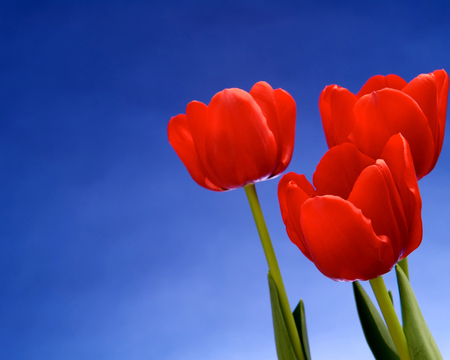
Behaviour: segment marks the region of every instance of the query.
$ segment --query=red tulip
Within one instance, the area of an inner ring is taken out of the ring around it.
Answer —
[[[369,280],[386,273],[400,260],[404,258],[419,246],[422,238],[421,199],[408,143],[402,135],[398,134],[391,137],[382,151],[379,159],[375,160],[363,154],[352,143],[345,143],[334,147],[325,154],[318,165],[313,177],[314,188],[305,177],[291,172],[283,176],[279,184],[278,193],[282,216],[289,237],[324,275],[338,281]]]
[[[356,145],[360,151],[374,159],[377,159],[388,140],[394,134],[401,133],[409,143],[414,162],[417,178],[421,178],[430,172],[435,166],[441,151],[444,136],[449,84],[448,74],[443,70],[437,70],[432,73],[420,75],[408,83],[398,76],[394,75],[389,75],[385,77],[380,75],[370,78],[356,96],[346,89],[335,85],[327,86],[321,93],[319,104],[324,129],[329,148],[346,142],[350,142]]]
[[[211,190],[220,191],[238,188],[262,180],[276,176],[285,170],[291,159],[294,145],[296,108],[295,100],[283,89],[274,90],[265,82],[257,82],[249,93],[237,88],[225,89],[214,96],[208,106],[198,101],[192,101],[187,105],[186,114],[177,115],[170,120],[168,127],[168,135],[170,143],[188,170],[193,179],[200,185]]]

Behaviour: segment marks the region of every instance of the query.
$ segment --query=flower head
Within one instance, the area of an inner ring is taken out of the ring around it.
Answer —
[[[278,175],[284,171],[291,160],[294,144],[296,109],[295,101],[287,92],[281,89],[274,90],[265,82],[257,82],[249,92],[236,88],[226,89],[216,94],[208,105],[195,101],[188,103],[185,114],[177,115],[170,120],[168,127],[168,137],[170,143],[186,167],[193,179],[200,185],[210,190],[219,191],[233,189]]]
[[[421,200],[409,146],[404,137],[398,134],[390,138],[380,154],[380,158],[375,160],[365,155],[350,143],[335,146],[326,153],[318,165],[313,177],[314,188],[304,176],[290,172],[283,176],[278,186],[278,194],[282,216],[290,239],[295,243],[307,258],[311,260],[324,275],[338,281],[368,280],[386,273],[398,262],[418,247],[422,238]]]
[[[329,148],[347,142],[355,144],[361,152],[374,159],[378,158],[390,137],[395,134],[400,133],[404,136],[410,145],[418,180],[428,174],[435,166],[441,151],[444,135],[449,85],[449,76],[444,70],[437,70],[429,74],[421,74],[408,83],[400,77],[395,75],[382,76],[378,75],[370,78],[356,95],[344,88],[334,85],[327,86],[321,93],[319,104],[324,130]]]

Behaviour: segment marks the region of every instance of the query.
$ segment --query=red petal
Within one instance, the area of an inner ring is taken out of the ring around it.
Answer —
[[[311,255],[308,248],[305,243],[305,241],[300,222],[301,216],[301,211],[303,203],[310,198],[293,180],[287,184],[286,198],[286,202],[289,213],[289,218],[287,218],[286,227],[288,235],[292,242],[297,245],[302,252],[308,259],[312,261]]]
[[[435,147],[434,152],[436,155],[438,152],[440,137],[440,126],[438,116],[438,104],[436,82],[434,75],[426,74],[421,74],[411,81],[402,91],[413,98],[418,104],[428,120],[429,126],[432,134]],[[436,162],[433,161],[428,172],[432,170]],[[432,159],[437,161],[437,157]]]
[[[329,85],[324,88],[321,93],[319,100],[319,108],[323,127],[325,134],[328,147],[330,148],[337,145],[337,141],[334,135],[334,129],[330,105],[330,98],[334,88],[340,88],[336,85]]]
[[[363,153],[375,159],[379,158],[384,147],[392,135],[400,133],[406,138],[410,145],[418,178],[424,176],[427,172],[433,160],[434,150],[434,143],[431,131],[429,127],[427,119],[418,105],[411,97],[397,90],[389,89],[384,89],[364,96],[355,104],[354,111],[356,120],[353,130],[349,136],[350,141],[356,145]]]
[[[440,153],[442,148],[445,129],[447,106],[449,87],[449,77],[447,73],[443,70],[437,70],[433,72],[433,74],[436,80],[437,94],[438,111],[439,133],[439,138],[438,142],[437,151],[435,155],[435,164]]]
[[[205,171],[205,173],[212,182],[222,189],[229,189],[219,178],[216,173],[214,163],[212,167],[208,162],[208,152],[212,150],[206,148],[206,140],[209,135],[208,133],[209,123],[207,114],[208,108],[205,104],[197,101],[191,101],[186,108],[186,115],[187,121],[197,153]]]
[[[404,251],[403,244],[407,242],[408,234],[407,225],[402,203],[393,179],[388,167],[383,160],[377,160],[377,164],[368,167],[364,169],[356,182],[348,200],[350,202],[360,209],[365,217],[371,220],[373,228],[377,236],[386,235],[391,241],[394,257],[397,261]]]
[[[304,175],[300,175],[293,172],[290,172],[284,175],[283,175],[278,185],[278,197],[283,220],[286,225],[287,216],[288,212],[286,199],[287,187],[290,182],[294,182],[298,186],[310,197],[314,196],[316,195],[315,191],[313,187],[305,177]]]
[[[280,141],[278,146],[281,150],[281,155],[280,160],[277,166],[273,171],[272,175],[277,175],[285,171],[291,160],[294,148],[296,116],[296,103],[290,94],[281,89],[277,89],[274,91],[278,115],[278,118],[280,122]]]
[[[329,148],[347,141],[348,136],[354,124],[353,107],[356,101],[356,96],[346,89],[335,85],[329,85],[322,92],[319,101],[319,109],[321,114],[322,122],[327,142]]]
[[[313,182],[319,195],[332,195],[339,196],[344,199],[347,199],[353,187],[356,180],[364,168],[375,163],[373,159],[363,154],[357,149],[355,145],[349,143],[345,143],[331,149],[324,155],[319,163],[313,176]]]
[[[171,118],[168,127],[168,137],[170,143],[180,158],[194,180],[201,186],[211,190],[218,191],[223,190],[209,180],[199,158],[188,126],[186,115],[181,114]]]
[[[209,174],[213,172],[215,176],[228,189],[238,188],[250,183],[267,178],[275,166],[276,156],[276,144],[273,134],[268,128],[266,120],[254,99],[245,91],[233,88],[224,90],[215,95],[208,106],[206,120],[190,117],[187,109],[188,122],[191,129],[195,144],[202,142],[206,163],[205,167]],[[199,155],[202,160],[203,152],[198,148]]]
[[[277,146],[277,151],[276,164],[278,164],[280,160],[281,156],[281,145],[280,122],[277,110],[277,106],[274,91],[268,83],[262,81],[255,84],[252,88],[249,93],[253,98],[256,102],[260,108],[267,122],[267,125],[272,132],[274,136]]]
[[[305,200],[315,195],[315,190],[305,177],[306,176],[290,172],[282,177],[278,186],[278,196],[282,217],[289,237],[293,243],[297,245],[304,255],[311,259],[309,252],[305,244],[300,225],[300,216],[301,206]]]
[[[371,223],[353,204],[338,197],[330,196],[324,196],[307,200],[302,206],[301,219],[302,230],[313,261],[319,270],[326,276],[338,281],[345,281],[368,280],[379,276],[389,271],[396,262],[389,239],[383,236],[377,237],[372,228]]]
[[[231,188],[236,188],[255,181],[266,179],[271,173],[275,165],[277,153],[276,141],[273,134],[268,127],[267,122],[255,100],[245,91],[238,89],[226,89],[215,95],[208,106],[209,135],[206,141],[208,151],[208,164],[214,164],[219,178]]]
[[[409,146],[404,137],[398,134],[391,137],[383,151],[381,158],[384,159],[389,168],[401,198],[403,208],[406,218],[409,233],[406,246],[402,246],[405,248],[402,258],[408,255],[420,245],[422,238],[422,226],[421,211],[422,203]]]
[[[380,90],[386,88],[390,88],[394,89],[401,90],[407,85],[406,81],[400,77],[396,75],[391,74],[386,76],[378,75],[371,77],[363,86],[360,91],[356,95],[358,99],[365,95],[369,94],[374,91]]]

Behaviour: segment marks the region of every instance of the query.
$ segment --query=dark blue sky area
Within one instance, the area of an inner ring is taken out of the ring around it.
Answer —
[[[196,185],[167,141],[167,124],[171,117],[184,112],[187,103],[195,99],[208,103],[214,94],[229,86],[249,90],[256,81],[264,80],[291,93],[298,105],[295,154],[288,170],[306,174],[309,179],[326,148],[317,104],[321,90],[333,82],[356,92],[371,75],[395,73],[410,81],[414,76],[443,68],[449,71],[450,3],[443,1],[165,1],[10,1],[0,6],[0,264],[0,359],[109,359],[206,360],[275,359],[265,261],[243,190],[217,194]],[[306,305],[312,352],[314,359],[371,359],[354,308],[350,284],[337,284],[321,275],[288,239],[280,217],[276,193],[277,179],[257,185],[292,306],[303,296]],[[450,356],[450,329],[443,324],[450,316],[447,306],[448,290],[439,296],[435,290],[447,281],[443,275],[449,272],[448,220],[450,195],[449,149],[445,141],[438,167],[420,183],[424,205],[424,244],[411,256],[410,265],[416,294],[444,357]]]

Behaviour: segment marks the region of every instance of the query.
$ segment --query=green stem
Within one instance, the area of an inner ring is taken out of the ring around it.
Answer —
[[[388,328],[401,360],[411,360],[407,342],[404,332],[395,312],[394,308],[387,291],[383,278],[381,276],[371,280],[369,280],[385,320]]]
[[[297,359],[304,360],[303,352],[301,346],[300,340],[292,313],[290,307],[281,275],[275,254],[268,231],[260,205],[254,184],[249,184],[244,187],[258,231],[264,251],[269,268],[269,270],[277,286],[281,308],[289,334]]]
[[[398,264],[402,269],[409,281],[409,271],[407,257],[405,257],[405,258],[398,262]]]

